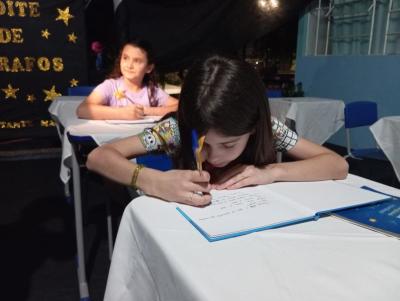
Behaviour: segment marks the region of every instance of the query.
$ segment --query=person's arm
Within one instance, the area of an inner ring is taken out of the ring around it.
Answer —
[[[177,111],[178,107],[178,99],[177,99],[173,97],[169,96],[164,106],[156,107],[144,107],[144,115],[153,116],[163,116],[171,112]]]
[[[130,120],[141,119],[144,117],[143,106],[139,105],[133,105],[122,107],[111,107],[105,104],[106,102],[100,92],[94,91],[78,106],[76,113],[79,118],[101,120],[109,119],[124,120]]]
[[[208,193],[210,190],[209,179],[209,175],[206,171],[201,173],[191,170],[172,170],[165,172],[149,168],[142,168],[137,175],[135,186],[148,195],[155,196],[165,200],[178,202],[196,206],[202,206],[210,203],[211,197]],[[137,164],[134,163],[127,159],[146,153],[146,150],[137,135],[98,147],[89,154],[86,164],[87,168],[115,181],[125,185],[130,185]],[[199,190],[203,195],[196,194]]]
[[[348,173],[348,163],[343,157],[328,149],[305,139],[300,138],[299,140],[293,148],[287,152],[289,156],[297,161],[272,164],[265,167],[265,170],[272,173],[274,182],[277,181],[306,181],[329,180],[331,179],[336,180],[346,178]]]
[[[235,189],[249,185],[266,184],[281,181],[303,181],[334,180],[347,178],[348,170],[348,165],[345,159],[328,149],[304,139],[300,138],[292,149],[288,150],[287,154],[297,161],[291,162],[275,163],[267,165],[263,167],[256,167],[252,165],[240,165],[228,171],[214,188],[219,189]]]

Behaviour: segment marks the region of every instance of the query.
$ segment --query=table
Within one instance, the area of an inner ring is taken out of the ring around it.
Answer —
[[[344,125],[344,109],[345,105],[343,101],[330,99],[310,97],[287,97],[283,98],[270,98],[269,103],[272,115],[284,122],[289,119],[295,121],[295,129],[299,136],[318,144],[322,144],[325,142]]]
[[[76,115],[76,109],[85,96],[63,96],[56,99],[49,107],[49,111],[56,123],[58,132],[62,143],[62,155],[60,177],[65,185],[67,197],[69,194],[68,183],[70,179],[72,171],[75,222],[77,246],[78,276],[80,295],[81,299],[89,298],[89,292],[86,278],[85,263],[84,238],[83,233],[81,188],[80,181],[80,169],[77,158],[77,154],[73,150],[73,148],[68,138],[67,133],[77,139],[84,137],[92,139],[99,145],[106,143],[114,139],[118,139],[139,133],[146,127],[152,126],[149,124],[111,124],[101,120],[91,120],[79,119]],[[112,231],[110,217],[108,217],[108,233],[110,237]],[[112,242],[109,238],[109,248],[111,254],[112,246]]]
[[[142,196],[132,201],[125,210],[119,228],[106,288],[104,301],[147,300],[200,300],[281,300],[314,300],[335,301],[339,300],[360,301],[376,300],[395,301],[400,300],[400,240],[386,236],[333,217],[327,217],[314,221],[283,228],[259,232],[226,240],[210,243],[186,220],[175,209],[176,204],[164,202],[146,196]],[[339,182],[357,186],[367,185],[378,190],[400,196],[400,190],[389,187],[357,176],[349,175],[348,179]]]
[[[371,126],[370,125],[370,129],[373,135],[379,146],[383,151],[391,163],[398,179],[400,182],[400,154],[399,156],[400,148],[400,116],[387,116],[380,119]]]

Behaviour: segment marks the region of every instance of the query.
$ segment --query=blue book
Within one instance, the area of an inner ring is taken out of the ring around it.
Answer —
[[[231,238],[255,232],[287,226],[307,221],[315,220],[322,216],[344,210],[358,207],[364,205],[377,205],[387,201],[394,201],[393,197],[372,191],[334,181],[320,181],[316,182],[283,182],[231,190],[211,191],[212,197],[212,203],[208,206],[202,208],[179,204],[176,209],[210,242]]]
[[[344,219],[363,227],[395,237],[400,238],[400,198],[390,196],[393,198],[374,204],[366,205],[354,208],[337,211],[333,215]],[[368,186],[363,188],[371,190]],[[391,195],[383,194],[387,196]]]

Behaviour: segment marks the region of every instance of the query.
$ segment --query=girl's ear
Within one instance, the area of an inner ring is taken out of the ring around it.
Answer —
[[[152,72],[154,68],[154,64],[151,64],[147,66],[146,73],[151,73]]]

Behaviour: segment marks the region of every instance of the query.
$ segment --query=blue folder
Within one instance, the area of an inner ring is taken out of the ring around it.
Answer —
[[[365,186],[362,188],[377,192],[387,196],[390,196],[391,198],[376,204],[362,206],[350,209],[337,211],[334,215],[345,219],[358,225],[399,238],[400,238],[400,198],[380,192]]]

